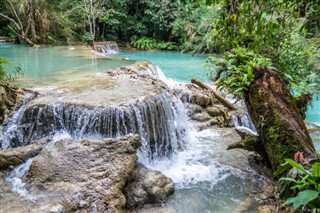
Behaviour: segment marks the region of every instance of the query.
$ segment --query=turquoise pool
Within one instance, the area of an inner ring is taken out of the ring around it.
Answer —
[[[185,82],[189,82],[193,78],[197,78],[201,80],[206,81],[208,78],[207,74],[207,70],[203,66],[205,61],[208,56],[207,54],[201,54],[193,55],[189,53],[183,53],[175,51],[125,51],[110,57],[116,57],[123,58],[128,57],[133,60],[146,60],[150,61],[160,67],[164,73],[166,77],[179,81]]]
[[[49,85],[69,79],[73,79],[82,77],[88,74],[121,66],[129,65],[133,63],[133,61],[118,60],[111,60],[101,57],[97,57],[89,48],[82,46],[68,47],[66,46],[50,47],[32,48],[28,46],[9,44],[0,44],[0,55],[6,58],[14,65],[19,65],[23,70],[23,77],[17,78],[17,83],[31,87]]]

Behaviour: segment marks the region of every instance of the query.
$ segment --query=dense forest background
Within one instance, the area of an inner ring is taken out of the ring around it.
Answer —
[[[210,30],[212,25],[210,20],[218,13],[215,7],[210,8],[200,5],[199,1],[189,0],[168,0],[164,1],[138,0],[121,0],[117,1],[103,0],[55,0],[51,1],[39,0],[2,0],[6,3],[0,5],[0,13],[2,14],[0,18],[0,35],[12,37],[21,37],[25,36],[33,43],[57,44],[66,43],[72,41],[111,40],[123,43],[129,43],[139,39],[144,38],[146,42],[172,42],[171,46],[167,45],[167,48],[174,49],[179,47],[187,50],[194,49],[203,41],[203,39]]]
[[[231,76],[231,80],[223,82],[220,86],[240,96],[245,92],[245,85],[249,85],[253,77],[248,70],[232,70],[234,66],[239,68],[245,58],[245,65],[251,67],[267,65],[278,70],[280,75],[288,86],[296,90],[314,90],[319,82],[320,64],[319,60],[320,14],[320,0],[273,0],[269,1],[255,0],[174,0],[120,0],[116,1],[106,0],[1,0],[5,3],[0,5],[0,36],[8,36],[21,43],[36,44],[51,44],[56,45],[77,42],[87,42],[111,40],[141,49],[168,49],[172,50],[214,53],[227,53],[222,61],[214,57],[208,59],[208,66],[217,79],[225,79]],[[226,70],[232,75],[226,76],[220,75]],[[239,78],[238,73],[247,73]],[[240,60],[232,60],[235,58],[243,58]]]
[[[318,37],[320,29],[320,21],[318,0],[296,0],[292,1],[280,0],[265,1],[255,0],[215,0],[202,1],[196,0],[120,0],[116,1],[106,0],[54,0],[50,1],[42,0],[1,0],[5,3],[0,5],[0,35],[16,38],[32,43],[51,44],[59,44],[73,41],[112,40],[124,43],[131,43],[143,49],[158,47],[162,49],[170,49],[191,50],[211,52],[222,52],[238,45],[260,45],[256,41],[258,36],[263,36],[265,41],[264,46],[274,42],[274,37],[279,38],[286,33],[290,34],[294,28],[303,26],[304,38]],[[157,47],[154,43],[162,43],[158,45]],[[166,44],[162,42],[170,42]]]

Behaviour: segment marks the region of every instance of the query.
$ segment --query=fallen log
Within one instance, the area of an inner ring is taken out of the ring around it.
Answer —
[[[225,106],[230,110],[233,111],[233,110],[237,110],[237,108],[230,102],[215,91],[211,88],[199,80],[194,78],[190,81],[194,84],[195,84],[201,88],[209,91],[213,93],[216,98]]]
[[[259,134],[259,141],[264,148],[271,166],[274,171],[276,170],[277,166],[284,162],[284,158],[294,158],[294,154],[299,151],[304,153],[304,157],[310,159],[318,157],[308,131],[295,100],[278,75],[275,71],[259,67],[254,69],[255,78],[248,90],[248,92],[245,96],[245,102],[249,113],[256,127]]]

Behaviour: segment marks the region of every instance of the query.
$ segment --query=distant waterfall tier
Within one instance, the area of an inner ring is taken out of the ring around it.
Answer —
[[[119,53],[119,48],[117,43],[115,42],[95,42],[94,50],[105,55],[111,54],[115,54]]]
[[[172,96],[165,88],[162,83],[150,78],[122,74],[114,76],[100,75],[93,77],[88,77],[85,82],[76,81],[56,91],[47,93],[42,97],[37,98],[19,110],[7,125],[3,127],[1,140],[1,145],[2,149],[26,145],[46,136],[52,136],[57,133],[62,132],[66,132],[75,139],[99,139],[108,137],[117,138],[130,133],[139,134],[142,138],[142,145],[140,152],[148,159],[153,159],[165,157],[169,157],[175,152],[182,148],[186,131],[186,124],[183,111],[183,107],[177,98]]]
[[[115,68],[111,70],[102,71],[102,73],[108,75],[112,76],[119,75],[128,74],[132,74],[136,75],[140,77],[149,77],[154,79],[158,79],[165,80],[165,79],[164,75],[162,71],[159,67],[155,65],[150,62],[146,61],[137,61],[131,66],[124,66],[116,68]]]

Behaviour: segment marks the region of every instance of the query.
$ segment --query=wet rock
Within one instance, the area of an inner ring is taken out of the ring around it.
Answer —
[[[222,105],[217,105],[216,103],[216,105],[209,107],[206,108],[206,110],[210,116],[211,115],[212,117],[219,116],[224,116],[226,117],[228,113],[225,109],[226,108]]]
[[[140,164],[131,176],[129,181],[124,191],[124,193],[127,199],[126,204],[127,207],[132,208],[137,207],[141,207],[145,204],[150,203],[159,203],[165,201],[168,197],[170,195],[174,192],[174,184],[172,180],[164,175],[158,171],[151,170],[141,165]]]
[[[2,84],[0,84],[0,123],[2,123],[8,116],[13,109],[16,104],[17,100],[17,94],[16,90],[12,88],[8,85]]]
[[[71,213],[77,210],[95,212],[119,212],[125,205],[126,199],[122,192],[122,190],[130,175],[135,169],[137,157],[136,150],[141,144],[141,138],[137,135],[133,136],[131,135],[119,139],[87,140],[83,140],[79,142],[71,140],[62,140],[57,142],[53,145],[45,147],[34,160],[30,168],[27,178],[28,184],[30,184],[31,194],[44,196],[42,206],[48,201],[55,204],[51,208],[58,209],[62,209],[60,204]]]
[[[214,94],[207,90],[204,90],[196,86],[191,84],[187,84],[181,89],[176,89],[175,92],[186,105],[188,111],[188,115],[189,115],[191,119],[197,122],[195,125],[200,130],[211,127],[211,126],[228,127],[232,125],[231,118],[230,114],[228,109],[224,107],[214,95]]]
[[[264,206],[260,206],[258,209],[258,212],[261,213],[271,213],[275,212],[275,210],[274,206],[268,205],[262,205]]]
[[[38,93],[30,90],[24,89],[15,88],[7,84],[4,84],[0,83],[0,124],[6,124],[7,122],[8,117],[10,117],[17,108],[21,106],[24,102],[27,102],[32,99],[38,95]]]
[[[0,150],[0,170],[2,170],[10,168],[20,164],[24,162],[28,159],[37,155],[42,149],[44,144],[48,143],[48,138],[44,138],[39,140],[33,144],[27,146],[19,147],[15,149],[4,150]]]
[[[202,112],[193,114],[191,117],[191,119],[196,121],[203,122],[209,121],[209,120],[213,118],[206,112],[204,111]]]

